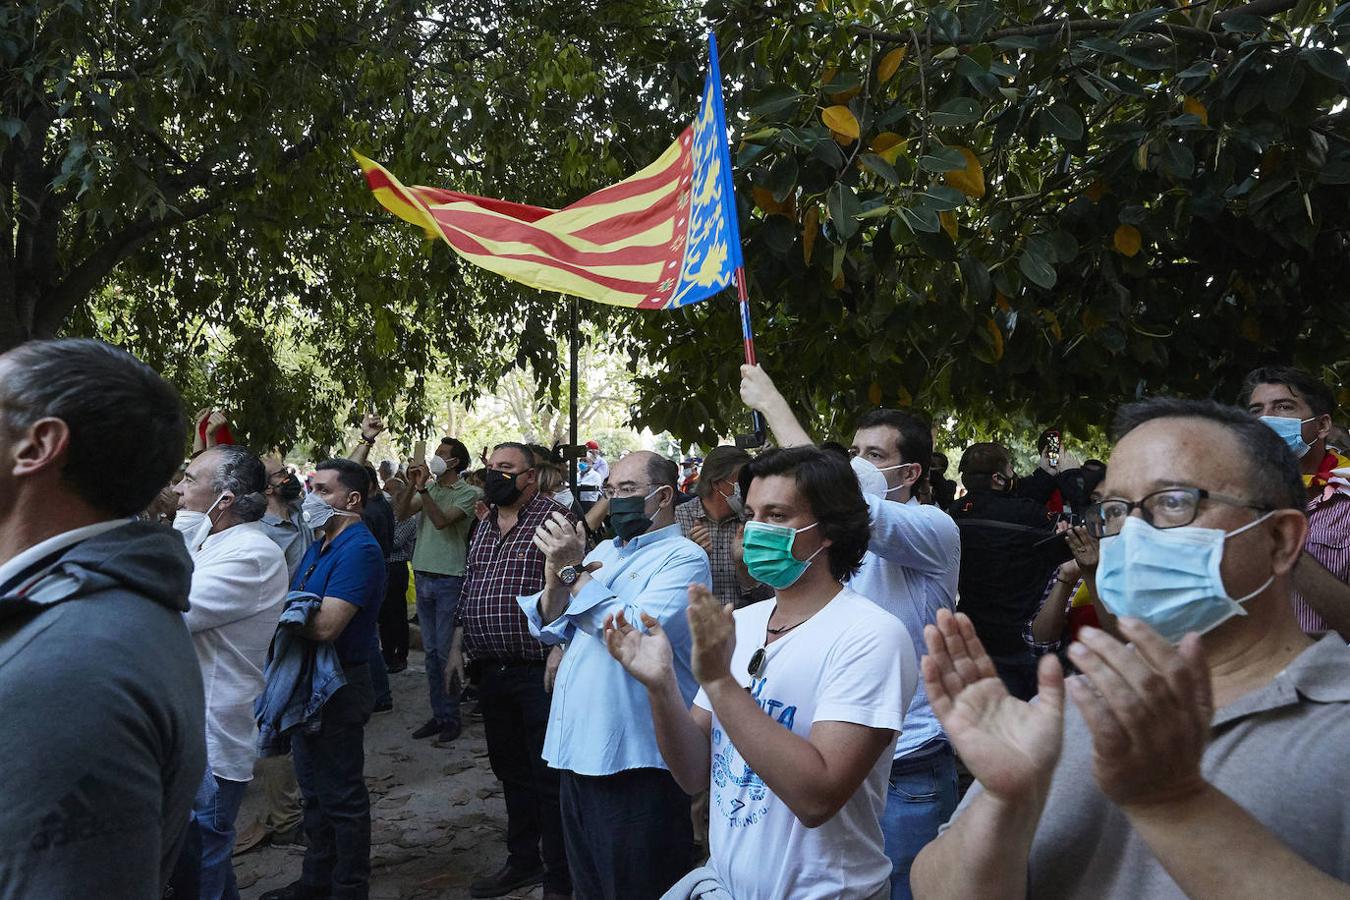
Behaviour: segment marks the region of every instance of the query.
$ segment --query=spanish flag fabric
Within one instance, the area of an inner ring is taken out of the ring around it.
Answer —
[[[539,289],[626,307],[666,309],[698,302],[728,287],[742,264],[715,42],[710,36],[710,68],[697,119],[654,162],[630,177],[556,210],[422,186],[406,186],[384,167],[357,153],[356,157],[377,200],[392,213],[443,239],[463,259],[512,280]]]

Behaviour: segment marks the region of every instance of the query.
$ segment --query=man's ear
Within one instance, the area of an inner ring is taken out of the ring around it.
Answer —
[[[31,476],[64,464],[70,438],[69,425],[59,418],[49,417],[34,422],[12,445],[12,474],[16,476]]]
[[[1277,576],[1290,573],[1302,554],[1308,529],[1308,519],[1301,511],[1289,509],[1276,511],[1272,516],[1274,547],[1273,571]]]
[[[1326,439],[1330,433],[1332,422],[1330,414],[1323,414],[1316,417],[1317,433],[1317,439]]]

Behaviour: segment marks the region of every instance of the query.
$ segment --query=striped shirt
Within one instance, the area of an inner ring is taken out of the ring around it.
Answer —
[[[554,512],[563,512],[572,523],[576,518],[548,498],[537,494],[519,509],[516,526],[503,535],[498,526],[498,512],[496,508],[474,529],[468,552],[466,580],[458,609],[456,626],[463,628],[465,655],[470,660],[493,660],[505,662],[543,661],[550,650],[531,635],[528,622],[517,601],[518,596],[540,593],[545,584],[545,557],[532,542],[537,529]]]
[[[1329,488],[1320,495],[1308,501],[1306,509],[1309,521],[1309,528],[1305,546],[1306,552],[1324,566],[1330,573],[1343,582],[1350,582],[1350,496]],[[1329,627],[1323,619],[1295,590],[1291,598],[1300,626],[1306,633],[1316,635],[1328,631]]]

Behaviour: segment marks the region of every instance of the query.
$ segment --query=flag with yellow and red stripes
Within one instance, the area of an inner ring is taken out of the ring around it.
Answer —
[[[556,210],[422,186],[405,186],[383,166],[355,153],[372,191],[385,209],[443,239],[464,260],[529,286],[620,306],[654,309],[674,308],[702,300],[729,286],[742,261],[717,60],[714,49],[698,116],[656,161],[630,177]]]

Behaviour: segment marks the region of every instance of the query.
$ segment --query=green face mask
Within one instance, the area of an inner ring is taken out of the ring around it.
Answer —
[[[800,579],[816,555],[824,549],[823,545],[805,561],[796,559],[792,552],[797,533],[816,527],[816,523],[797,529],[786,526],[751,521],[746,523],[743,541],[743,560],[751,577],[778,590],[788,588]]]

